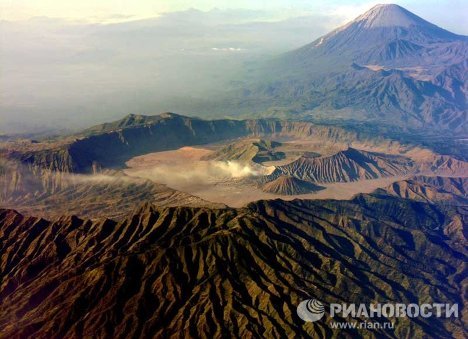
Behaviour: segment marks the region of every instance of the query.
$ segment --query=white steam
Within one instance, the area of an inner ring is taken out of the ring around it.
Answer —
[[[195,187],[204,187],[210,185],[215,185],[222,182],[256,176],[269,174],[272,168],[254,164],[247,164],[235,161],[197,161],[184,164],[179,162],[174,164],[159,164],[153,167],[141,169],[129,169],[124,172],[129,175],[152,180],[153,182],[165,184],[175,189],[186,190]]]
[[[255,169],[251,165],[247,164],[243,164],[238,162],[232,161],[223,162],[217,161],[218,162],[213,162],[213,166],[217,169],[219,169],[220,173],[224,176],[231,178],[239,178],[251,176],[257,176],[263,174],[261,168]]]

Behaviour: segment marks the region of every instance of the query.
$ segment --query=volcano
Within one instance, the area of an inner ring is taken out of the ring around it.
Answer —
[[[321,57],[327,56],[338,59],[347,63],[352,62],[364,64],[369,63],[396,66],[408,66],[403,60],[412,59],[412,64],[420,66],[425,63],[431,64],[436,61],[427,58],[418,59],[429,52],[429,50],[441,44],[460,44],[467,39],[438,27],[397,5],[389,5],[377,5],[354,20],[292,53],[292,55],[301,58],[307,58],[312,56]],[[461,62],[464,58],[460,50],[454,49],[447,52],[443,61],[450,62]],[[439,56],[444,53],[440,51]]]
[[[319,191],[324,188],[324,187],[290,176],[283,175],[271,181],[266,183],[262,188],[265,192],[277,194],[282,195],[294,195],[312,193]]]
[[[468,45],[468,37],[455,34],[441,28],[396,5],[377,5],[347,24],[298,49],[282,55],[271,61],[267,61],[256,69],[250,71],[237,94],[236,108],[266,116],[308,119],[337,123],[364,122],[380,126],[397,126],[403,129],[423,129],[434,132],[447,131],[464,134],[468,131],[466,124],[466,97],[468,88],[466,84]]]

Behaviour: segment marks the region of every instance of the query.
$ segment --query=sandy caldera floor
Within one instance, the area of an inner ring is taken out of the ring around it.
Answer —
[[[280,198],[285,200],[302,199],[349,199],[358,193],[369,193],[378,188],[387,186],[396,181],[404,179],[406,177],[395,177],[344,183],[319,184],[327,188],[316,193],[310,194],[288,196],[278,195],[263,192],[253,183],[246,183],[246,178],[269,173],[271,168],[261,166],[255,167],[235,162],[205,161],[200,159],[214,151],[209,149],[192,147],[183,147],[177,150],[152,153],[132,158],[126,164],[128,168],[124,170],[127,175],[149,179],[157,183],[165,184],[170,187],[199,197],[214,202],[223,203],[232,207],[241,207],[250,202],[263,199],[271,199]]]

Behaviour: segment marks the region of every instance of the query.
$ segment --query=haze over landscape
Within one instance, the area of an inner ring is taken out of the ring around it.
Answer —
[[[0,59],[2,63],[0,101],[0,133],[21,133],[49,131],[56,129],[76,130],[118,118],[129,113],[144,114],[172,111],[187,115],[232,116],[242,111],[227,103],[211,103],[212,99],[232,86],[233,80],[241,82],[245,67],[254,68],[283,53],[301,47],[354,18],[374,5],[364,1],[351,3],[318,1],[306,2],[273,1],[267,5],[254,1],[236,7],[236,3],[198,2],[180,4],[176,2],[136,2],[133,9],[123,5],[103,4],[87,7],[87,2],[79,5],[48,0],[41,6],[26,0],[21,6],[8,1],[1,1],[1,40]],[[463,15],[468,9],[463,1],[450,2],[450,7],[438,1],[424,2],[415,1],[407,4],[427,19],[458,34],[467,34],[468,30]],[[87,15],[90,10],[95,16]],[[98,18],[105,13],[106,18]]]
[[[468,152],[467,104],[468,34],[466,2],[406,1],[401,4],[373,4],[363,1],[286,1],[218,1],[183,2],[137,1],[134,5],[84,1],[79,3],[44,0],[41,7],[31,1],[8,4],[2,0],[0,70],[0,338],[256,337],[373,338],[464,338],[468,332],[467,298]],[[393,305],[446,305],[458,310],[449,316],[429,315],[332,315],[332,305],[373,304]]]

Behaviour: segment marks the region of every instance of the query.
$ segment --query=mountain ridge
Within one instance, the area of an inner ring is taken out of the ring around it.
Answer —
[[[302,180],[292,176],[282,175],[262,185],[262,189],[264,192],[283,195],[294,195],[307,194],[314,193],[325,188],[307,181]]]
[[[325,302],[371,303],[376,300],[383,302],[435,302],[460,303],[464,301],[460,269],[466,259],[466,249],[457,240],[461,225],[457,210],[396,198],[361,195],[350,201],[258,201],[243,209],[169,208],[155,208],[147,204],[123,221],[103,220],[92,221],[71,217],[62,218],[54,222],[22,215],[10,210],[0,210],[0,298],[0,335],[7,337],[33,336],[37,338],[97,336],[120,338],[135,336],[155,337],[180,335],[189,336],[281,336],[338,335],[329,325],[329,318],[306,326],[296,315],[297,303],[312,297]],[[395,318],[395,336],[403,336],[409,331],[416,335],[457,336],[464,331],[464,324],[441,318],[421,319]],[[340,330],[339,335],[377,338],[385,334],[382,329],[356,331]]]
[[[251,162],[249,161],[258,162],[280,160],[284,158],[284,153],[275,151],[275,148],[281,145],[281,143],[263,139],[259,139],[257,140],[250,140],[231,143],[219,150],[203,158],[203,160],[214,160],[229,161],[234,160],[244,162]]]
[[[468,178],[466,177],[453,178],[449,177],[431,176],[416,176],[405,180],[396,182],[387,187],[376,190],[373,194],[381,194],[395,196],[416,201],[423,201],[433,203],[440,203],[453,204],[463,206],[468,206]]]
[[[255,68],[250,67],[249,72],[237,88],[233,88],[225,101],[244,111],[252,111],[261,116],[284,116],[288,118],[339,123],[350,121],[367,121],[377,125],[396,126],[409,129],[423,129],[429,131],[448,131],[464,135],[468,133],[466,100],[468,89],[465,79],[468,50],[468,37],[454,34],[425,21],[400,7],[386,5],[382,8],[401,14],[384,16],[376,7],[347,24],[302,47],[284,54]],[[376,18],[383,23],[375,26],[365,23]]]
[[[394,176],[403,175],[413,168],[414,164],[411,160],[407,158],[364,151],[348,147],[349,148],[330,156],[309,158],[311,157],[302,157],[286,165],[277,166],[273,172],[267,178],[275,178],[282,175],[289,175],[305,181],[321,183],[338,182],[350,182],[365,179],[374,179],[387,176]]]
[[[293,135],[297,137],[305,137],[316,136],[333,141],[364,140],[371,137],[362,132],[349,131],[343,128],[331,126],[323,126],[303,121],[287,121],[276,119],[255,119],[237,120],[229,119],[207,120],[189,117],[172,113],[165,113],[158,115],[151,116],[137,115],[128,115],[122,119],[110,123],[98,125],[87,130],[83,133],[68,137],[55,143],[48,143],[28,144],[28,148],[24,151],[13,148],[0,149],[0,153],[7,159],[20,162],[35,168],[43,168],[55,171],[75,173],[86,173],[99,171],[99,168],[109,168],[121,166],[129,159],[134,156],[152,152],[176,149],[180,147],[204,144],[243,137],[282,136]]]

